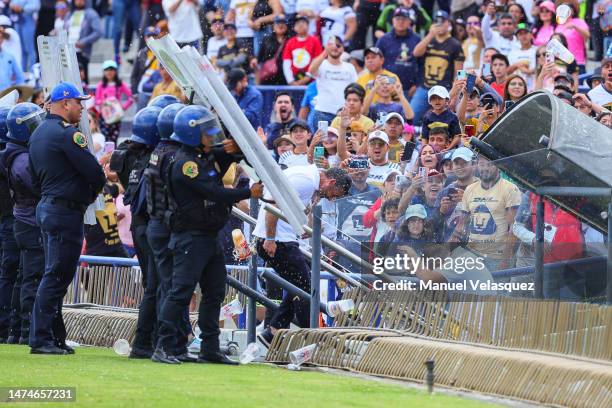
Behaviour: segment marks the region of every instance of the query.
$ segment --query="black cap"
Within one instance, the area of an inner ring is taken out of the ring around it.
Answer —
[[[230,29],[237,30],[237,28],[235,24],[233,23],[225,23],[224,26],[224,30]]]
[[[368,54],[372,53],[378,55],[382,57],[384,56],[382,51],[380,48],[373,46],[366,49],[365,48],[364,55],[364,59]]]
[[[309,21],[307,17],[303,15],[297,15],[295,18],[294,23],[296,23],[301,20],[306,22],[309,23]]]
[[[289,23],[284,15],[278,15],[276,16],[275,16],[273,21],[275,25],[276,24],[283,24],[287,25]]]
[[[559,79],[563,79],[570,83],[571,84],[573,84],[573,77],[569,74],[567,72],[563,72],[561,73],[560,73],[554,77],[553,82],[555,82]]]
[[[289,130],[290,132],[294,130],[294,128],[299,127],[300,127],[310,132],[310,129],[308,123],[301,119],[295,119],[294,121],[289,128]]]
[[[234,68],[229,71],[229,72],[227,76],[228,81],[228,85],[230,89],[233,89],[237,83],[243,79],[247,76],[246,72],[243,69],[239,68]]]
[[[411,9],[406,8],[402,7],[399,7],[394,10],[393,17],[402,17],[407,18],[413,21],[415,20],[415,14],[413,10]]]
[[[603,78],[601,72],[601,67],[597,67],[593,72],[593,73],[590,78],[587,79],[586,82],[589,87],[589,88],[593,88],[592,84],[593,80],[596,80],[603,81]]]

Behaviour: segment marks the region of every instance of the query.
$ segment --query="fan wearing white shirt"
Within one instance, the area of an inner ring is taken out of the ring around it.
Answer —
[[[368,137],[368,155],[370,168],[368,174],[367,183],[373,186],[381,188],[389,173],[394,171],[401,173],[400,167],[399,163],[392,162],[388,159],[389,143],[389,136],[383,131],[377,130],[370,133]]]
[[[279,165],[283,168],[288,168],[296,166],[301,166],[308,165],[308,141],[310,138],[310,131],[306,122],[300,119],[296,119],[289,129],[290,132],[289,139],[294,146],[292,150],[282,153],[279,157]],[[277,147],[277,141],[274,141],[275,147]],[[282,137],[278,139],[284,139]]]
[[[482,32],[484,41],[487,48],[495,48],[502,54],[508,56],[513,49],[520,48],[520,45],[514,34],[516,27],[516,23],[511,14],[505,13],[500,16],[497,21],[497,26],[499,31],[493,31],[492,26],[492,20],[496,13],[495,2],[490,2],[486,9],[486,13],[482,21]]]
[[[198,15],[200,4],[198,0],[162,0],[162,6],[167,18],[169,32],[174,40],[181,46],[186,45],[191,45],[200,50],[200,45],[199,43],[203,36]]]
[[[224,22],[222,18],[215,18],[211,23],[211,31],[213,36],[208,39],[206,46],[206,55],[212,63],[214,65],[216,61],[219,49],[223,46],[227,44],[227,40],[224,36]]]
[[[323,42],[326,45],[332,36],[336,36],[341,38],[345,41],[350,41],[353,37],[357,29],[357,22],[356,15],[351,7],[347,6],[343,6],[343,0],[330,0],[330,6],[322,10],[320,16],[322,23],[321,33]]]

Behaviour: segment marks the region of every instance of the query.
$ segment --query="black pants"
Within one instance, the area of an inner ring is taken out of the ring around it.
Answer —
[[[433,21],[433,13],[434,3],[438,2],[437,3],[440,10],[443,10],[450,14],[450,0],[422,0],[421,4],[423,8],[432,19]]]
[[[267,265],[273,268],[277,274],[289,282],[310,294],[310,269],[306,260],[300,250],[297,242],[277,242],[277,248],[273,258],[268,255],[263,248],[264,239],[260,239],[257,243],[257,251],[259,256],[265,261]],[[288,328],[295,314],[299,327],[306,328],[310,326],[309,302],[298,297],[285,292],[279,308],[272,318],[270,326],[276,329]]]
[[[219,352],[219,319],[221,304],[225,295],[225,284],[227,273],[225,266],[224,254],[216,235],[205,235],[194,231],[172,232],[169,246],[173,252],[173,270],[172,287],[163,306],[160,318],[159,339],[158,345],[164,348],[167,352],[177,349],[177,324],[190,301],[198,282],[202,292],[202,300],[199,307],[199,317],[198,324],[201,330],[202,349],[211,352]]]
[[[14,228],[15,241],[20,252],[20,257],[22,280],[21,284],[20,299],[21,337],[25,339],[29,339],[31,317],[36,294],[45,269],[45,258],[41,231],[39,227],[28,224],[15,219]]]
[[[172,250],[168,247],[171,235],[172,234],[161,219],[153,218],[149,222],[147,228],[148,241],[153,253],[155,263],[158,275],[157,300],[157,308],[156,308],[158,320],[169,292],[172,286],[173,266],[173,255]],[[191,332],[191,325],[189,319],[189,310],[187,305],[180,320],[176,321],[178,337],[177,342],[177,350],[167,350],[175,355],[182,354],[187,351],[188,336]]]
[[[19,336],[19,333],[21,324],[19,316],[19,306],[21,278],[19,271],[19,252],[14,237],[14,216],[3,216],[0,222],[0,238],[1,242],[0,267],[0,338],[6,338],[9,336]]]
[[[132,348],[141,351],[149,351],[153,350],[156,340],[157,316],[156,310],[157,304],[157,298],[158,278],[152,250],[147,239],[147,224],[132,224],[131,229],[135,249],[141,270],[144,293],[139,309],[136,333]]]
[[[89,83],[88,71],[89,59],[89,58],[83,55],[83,54],[79,52],[75,55],[77,55],[77,60],[79,64],[83,66],[84,71],[85,83]]]
[[[357,11],[357,30],[354,35],[350,48],[351,50],[360,49],[365,49],[367,32],[370,25],[373,29],[373,34],[376,29],[376,23],[380,14],[380,3],[376,3],[367,1],[361,1]],[[373,35],[373,44],[377,43]]]

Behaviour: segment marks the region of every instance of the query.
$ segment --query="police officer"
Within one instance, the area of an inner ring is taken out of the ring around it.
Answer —
[[[149,358],[153,353],[155,337],[155,324],[157,320],[156,305],[156,295],[158,283],[158,278],[152,250],[149,245],[146,234],[147,226],[149,218],[146,209],[145,189],[142,176],[154,148],[159,140],[157,121],[161,108],[154,106],[149,106],[140,110],[134,117],[132,127],[132,134],[127,141],[118,146],[111,156],[110,169],[118,174],[119,179],[125,190],[123,199],[124,205],[129,205],[132,217],[131,228],[134,245],[143,277],[144,294],[140,306],[135,338],[132,347],[131,358]]]
[[[162,94],[149,101],[147,105],[149,107],[153,106],[154,107],[158,107],[161,109],[163,109],[168,106],[172,104],[180,103],[180,100],[175,96],[167,94]]]
[[[172,232],[169,246],[173,251],[173,268],[172,287],[163,306],[160,318],[159,340],[152,361],[173,364],[181,363],[170,352],[176,349],[177,323],[190,300],[198,282],[202,291],[202,301],[200,305],[198,324],[201,330],[202,345],[197,361],[226,364],[237,364],[221,353],[219,346],[219,320],[220,308],[225,292],[225,280],[227,274],[223,252],[216,235],[229,219],[232,204],[251,197],[260,198],[264,187],[258,183],[249,189],[228,189],[223,187],[222,176],[237,158],[233,154],[240,152],[234,141],[226,140],[223,147],[213,148],[213,137],[220,132],[214,115],[206,108],[194,105],[183,108],[175,118],[173,140],[179,141],[182,145],[176,154],[166,179],[172,200],[173,215],[170,223]]]
[[[83,109],[82,101],[90,97],[81,94],[74,85],[61,82],[49,94],[49,113],[44,121],[33,133],[29,141],[30,165],[35,187],[40,186],[41,198],[36,209],[36,220],[42,231],[46,263],[44,275],[39,285],[33,309],[29,342],[32,354],[73,354],[73,350],[65,344],[66,332],[61,311],[63,298],[75,273],[83,241],[83,226],[84,214],[89,204],[93,203],[105,184],[106,180],[101,166],[89,151],[87,138],[77,128]]]
[[[40,192],[34,186],[29,166],[28,142],[32,133],[44,119],[47,113],[34,103],[21,103],[12,108],[8,116],[9,140],[5,149],[0,157],[0,167],[8,176],[8,183],[14,202],[13,214],[15,218],[14,225],[14,236],[20,254],[21,266],[20,309],[21,326],[19,344],[28,344],[32,309],[39,283],[43,275],[45,262],[41,231],[36,222],[36,207],[40,198]]]
[[[13,203],[8,186],[7,176],[5,172],[0,171],[0,230],[1,250],[0,257],[0,343],[16,344],[19,340],[19,333],[21,324],[19,316],[20,283],[21,277],[19,273],[19,253],[14,237],[13,227],[14,223],[13,210]],[[1,107],[0,112],[0,149],[4,149],[8,139],[7,117],[11,107]]]
[[[160,141],[152,153],[147,167],[144,173],[146,188],[147,211],[150,217],[147,229],[148,242],[152,248],[159,278],[157,293],[157,305],[158,319],[161,308],[171,287],[173,259],[172,252],[168,247],[170,236],[170,231],[166,224],[165,218],[169,215],[169,200],[167,187],[163,176],[167,173],[174,156],[180,145],[176,140],[169,140],[173,132],[173,123],[177,113],[186,106],[177,102],[166,107],[160,112],[157,122],[157,126],[160,137]],[[188,336],[191,332],[188,308],[187,306],[180,321],[176,322],[179,336],[177,349],[170,352],[179,359],[186,362],[195,360],[188,353],[187,348]]]

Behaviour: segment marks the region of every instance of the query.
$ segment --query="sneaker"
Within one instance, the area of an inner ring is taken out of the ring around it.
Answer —
[[[272,333],[270,328],[268,328],[263,331],[257,334],[257,340],[259,340],[266,349],[269,349],[272,342],[274,336]]]
[[[163,349],[164,348],[157,348],[153,354],[151,358],[152,361],[155,362],[167,364],[181,364],[181,362],[173,356],[172,355],[168,355]]]

